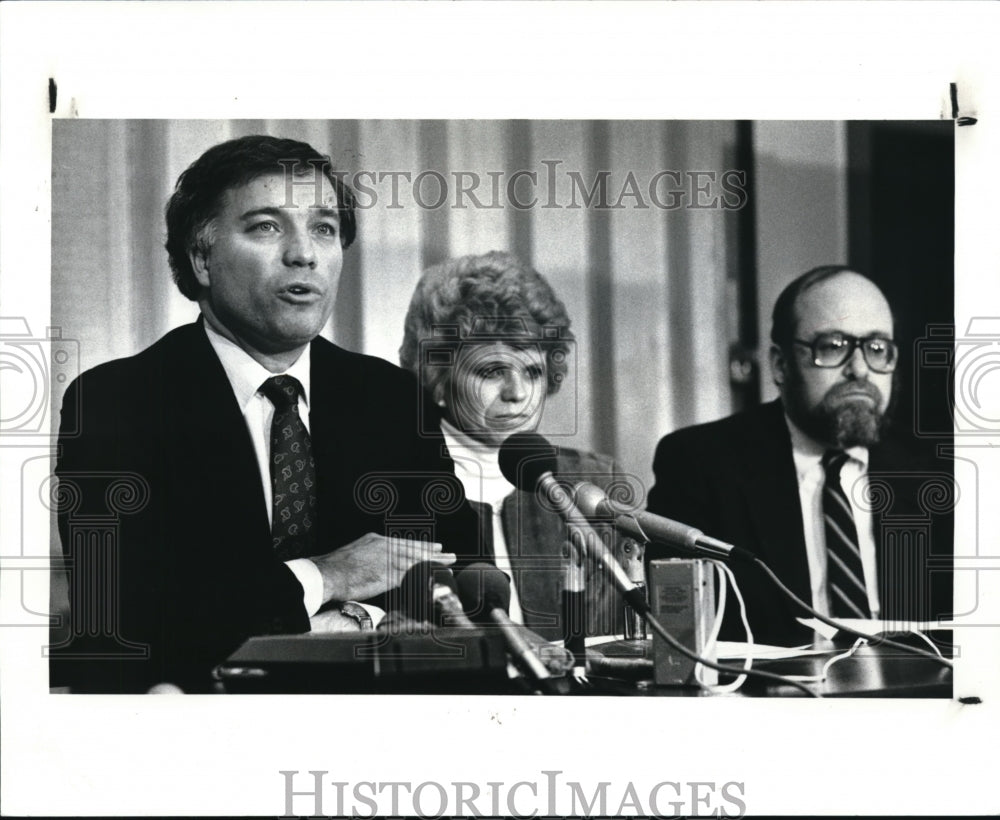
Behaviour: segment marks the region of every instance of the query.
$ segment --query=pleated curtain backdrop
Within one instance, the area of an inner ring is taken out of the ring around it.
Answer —
[[[171,280],[165,251],[163,210],[178,175],[210,145],[240,135],[264,133],[304,140],[330,156],[349,182],[357,183],[360,205],[358,242],[346,253],[337,309],[325,335],[343,346],[397,362],[405,310],[421,268],[455,255],[501,249],[517,252],[547,277],[569,310],[577,343],[568,381],[547,407],[543,431],[556,442],[609,453],[648,488],[653,449],[659,437],[680,426],[724,416],[732,410],[727,351],[737,332],[736,210],[720,207],[720,174],[733,167],[736,123],[640,121],[166,121],[56,120],[53,131],[52,323],[80,344],[81,368],[142,350],[168,330],[197,317],[197,307],[179,294]],[[703,187],[701,208],[689,208],[697,184]],[[54,385],[53,403],[59,407],[62,386]],[[692,171],[715,174],[694,180]]]

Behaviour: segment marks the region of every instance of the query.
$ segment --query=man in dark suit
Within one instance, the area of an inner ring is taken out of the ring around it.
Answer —
[[[66,392],[62,417],[79,420],[80,435],[61,434],[57,468],[60,531],[68,564],[71,611],[69,637],[53,649],[52,683],[95,692],[210,691],[211,669],[250,635],[367,628],[379,610],[356,602],[383,602],[411,566],[423,559],[450,565],[455,547],[476,537],[476,522],[440,443],[418,433],[420,390],[412,376],[381,360],[347,352],[318,337],[332,314],[343,254],[356,235],[353,197],[322,155],[304,143],[256,135],[213,146],[181,176],[167,209],[167,247],[176,284],[202,310],[198,322],[172,331],[142,353],[86,371]]]
[[[769,365],[781,399],[725,419],[675,432],[660,440],[654,462],[656,481],[648,496],[648,510],[696,526],[707,534],[755,552],[803,600],[825,614],[840,617],[924,620],[951,613],[952,488],[949,468],[928,465],[887,434],[894,375],[900,354],[893,338],[893,318],[888,302],[873,282],[843,266],[824,266],[805,273],[783,290],[774,307]],[[733,563],[756,641],[789,646],[809,641],[813,634],[794,619],[807,613],[789,603],[757,567]],[[736,602],[730,599],[721,637],[739,641],[743,634]],[[668,551],[653,548],[648,557],[668,557]]]

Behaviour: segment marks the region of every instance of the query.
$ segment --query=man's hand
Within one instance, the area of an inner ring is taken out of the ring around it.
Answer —
[[[344,615],[338,610],[323,610],[310,618],[310,633],[361,632],[361,626],[357,619]]]
[[[323,601],[364,601],[399,586],[404,574],[414,565],[423,561],[430,561],[446,567],[456,562],[456,554],[443,552],[442,544],[387,537],[369,532],[360,538],[325,555],[309,558],[319,569],[323,577]]]

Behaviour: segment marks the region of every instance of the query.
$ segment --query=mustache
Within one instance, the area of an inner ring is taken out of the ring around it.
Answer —
[[[874,385],[866,381],[858,381],[856,382],[847,382],[836,385],[829,390],[824,399],[824,403],[832,403],[850,396],[852,394],[863,393],[871,398],[877,407],[881,406],[883,398],[881,391]]]

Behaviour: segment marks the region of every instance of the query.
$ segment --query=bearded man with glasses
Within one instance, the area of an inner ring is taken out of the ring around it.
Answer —
[[[951,614],[951,511],[928,510],[916,479],[934,474],[888,432],[900,351],[893,338],[894,320],[888,301],[873,281],[844,266],[822,266],[804,273],[785,288],[774,305],[769,362],[780,399],[722,420],[677,431],[660,440],[654,462],[656,481],[648,496],[648,511],[690,524],[717,538],[747,548],[766,562],[799,597],[830,617],[923,620]],[[799,615],[755,566],[735,567],[756,641],[788,646],[808,642],[813,635],[794,619]],[[736,606],[728,608],[721,635],[725,640],[743,637]],[[905,521],[927,521],[927,525],[906,532],[898,526]],[[650,558],[670,556],[654,547],[647,552]]]

